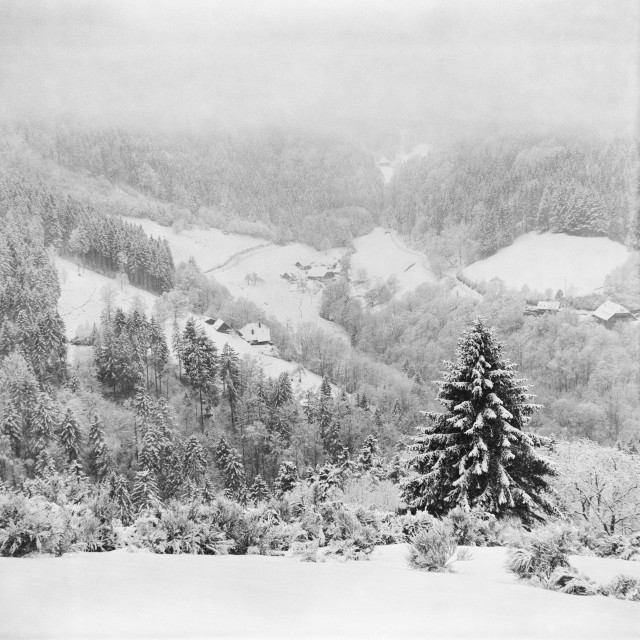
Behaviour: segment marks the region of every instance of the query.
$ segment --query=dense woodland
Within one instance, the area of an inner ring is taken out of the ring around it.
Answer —
[[[293,526],[304,529],[305,544],[339,543],[342,555],[366,555],[375,543],[403,541],[456,509],[483,512],[474,526],[515,515],[526,524],[561,513],[607,536],[632,530],[640,515],[618,499],[638,477],[632,473],[612,479],[611,514],[584,505],[583,493],[593,491],[591,471],[610,462],[616,468],[634,468],[640,430],[640,343],[634,326],[611,330],[582,321],[571,308],[553,317],[523,317],[525,295],[491,285],[480,302],[452,295],[445,286],[425,287],[373,310],[353,298],[345,279],[325,287],[321,314],[346,328],[351,344],[305,324],[292,331],[206,277],[193,262],[174,266],[169,247],[111,213],[149,215],[167,224],[246,224],[245,230],[286,241],[299,238],[322,248],[343,244],[385,220],[424,246],[438,237],[440,255],[457,266],[491,252],[530,229],[601,235],[633,244],[638,222],[628,183],[638,164],[629,144],[510,142],[461,145],[406,164],[385,191],[371,155],[350,141],[270,131],[261,134],[164,137],[118,132],[24,126],[4,132],[0,181],[0,478],[3,483],[0,523],[39,512],[36,500],[70,496],[90,512],[95,550],[118,547],[115,521],[134,527],[140,544],[169,554],[183,547],[163,546],[154,533],[176,521],[200,527],[202,553],[287,550]],[[161,295],[154,311],[112,309],[108,301],[83,354],[69,367],[64,325],[56,309],[60,292],[54,262],[57,253]],[[320,388],[297,396],[287,373],[270,380],[250,358],[241,358],[229,347],[219,352],[191,314],[224,317],[236,327],[249,320],[268,321],[279,353],[323,376]],[[503,347],[532,382],[544,410],[529,409],[531,399],[503,354]],[[472,439],[447,431],[460,406],[473,426]],[[3,533],[1,552],[19,556],[33,547]],[[608,287],[636,295],[637,282],[613,277]],[[484,446],[501,459],[512,485],[483,456]],[[451,462],[441,444],[454,436],[462,459]],[[484,441],[482,415],[504,438]],[[389,513],[409,508],[431,514],[390,520]],[[478,458],[458,484],[451,470],[469,462],[469,456]],[[579,460],[566,453],[578,437],[583,455]],[[484,391],[458,397],[456,384]],[[116,185],[129,189],[124,201],[113,195]],[[148,206],[117,208],[135,198]],[[545,456],[551,456],[564,472],[559,475]],[[497,545],[500,533],[494,524],[490,538]],[[474,319],[482,315],[496,334]],[[262,504],[259,516],[245,508]],[[429,381],[440,379],[438,395]],[[275,521],[282,536],[272,539]],[[348,506],[349,491],[360,496]],[[457,364],[442,365],[457,353]],[[284,494],[301,493],[292,503]],[[67,538],[59,549],[74,548]]]

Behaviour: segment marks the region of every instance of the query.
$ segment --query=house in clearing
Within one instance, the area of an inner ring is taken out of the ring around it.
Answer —
[[[308,279],[319,281],[323,281],[330,280],[334,279],[336,275],[335,271],[326,267],[320,266],[313,266],[307,273]]]
[[[270,330],[263,322],[255,322],[251,323],[248,323],[240,329],[240,334],[243,339],[250,344],[255,345],[271,344]]]
[[[551,313],[552,314],[558,313],[561,306],[560,301],[556,300],[543,300],[538,302],[536,306],[527,307],[525,314],[528,315],[535,315],[537,316]]]
[[[309,264],[303,264],[299,261],[298,260],[295,264],[295,266],[302,270],[307,271],[311,269],[311,265]]]
[[[599,322],[608,328],[609,328],[620,322],[636,321],[636,317],[627,309],[621,305],[608,300],[592,313],[593,317]]]
[[[377,162],[378,166],[383,167],[390,167],[391,163],[389,159],[385,156],[384,156]]]

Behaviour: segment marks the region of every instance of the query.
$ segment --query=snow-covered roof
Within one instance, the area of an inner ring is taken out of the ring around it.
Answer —
[[[614,315],[633,316],[626,308],[619,304],[609,301],[607,301],[601,305],[593,313],[594,316],[602,320],[607,321],[611,319]]]
[[[313,266],[307,271],[307,276],[311,278],[323,278],[330,274],[332,275],[335,272],[331,269],[323,266]]]
[[[537,307],[538,310],[558,311],[560,308],[560,301],[552,300],[543,300],[538,302]]]
[[[222,329],[227,329],[231,327],[222,319],[218,319],[213,323],[213,327],[216,331],[220,331],[222,327]]]

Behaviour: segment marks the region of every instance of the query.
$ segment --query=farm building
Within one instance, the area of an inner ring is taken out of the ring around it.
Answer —
[[[636,320],[635,316],[627,309],[621,305],[611,301],[607,301],[601,305],[592,314],[595,319],[609,328],[619,322],[626,322]]]
[[[526,315],[541,315],[549,313],[557,313],[560,309],[560,301],[554,300],[542,300],[544,301],[539,301],[537,305],[528,307],[525,312]]]
[[[240,334],[242,338],[250,344],[255,345],[271,344],[270,330],[264,323],[258,322],[254,322],[252,323],[248,323],[240,329]]]
[[[221,319],[216,319],[208,318],[204,321],[213,327],[218,333],[228,334],[232,332],[232,328],[225,321]]]
[[[308,270],[307,275],[309,279],[320,281],[330,280],[334,279],[336,275],[335,271],[326,267],[321,267],[315,266]]]
[[[385,167],[390,167],[391,163],[389,159],[385,156],[384,156],[377,162],[378,166]]]
[[[305,264],[303,264],[299,261],[298,260],[295,264],[295,266],[302,270],[307,271],[311,269],[311,265]]]

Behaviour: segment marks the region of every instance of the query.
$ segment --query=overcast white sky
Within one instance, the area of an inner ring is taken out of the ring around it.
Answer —
[[[627,134],[635,124],[638,108],[638,34],[640,3],[635,0],[502,0],[440,1],[366,0],[278,1],[112,0],[1,0],[0,5],[0,116],[79,116],[97,122],[185,128],[207,124],[252,124],[271,123],[357,131],[417,127],[431,135],[500,129],[520,131],[577,127]]]

